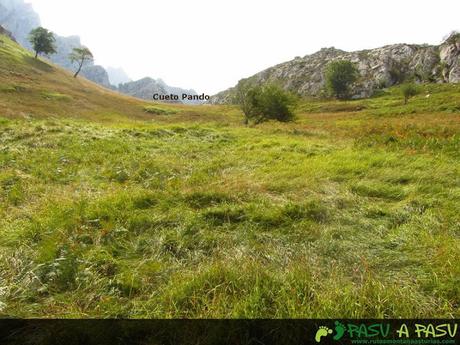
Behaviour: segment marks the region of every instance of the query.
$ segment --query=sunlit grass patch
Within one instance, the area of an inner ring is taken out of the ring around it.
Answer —
[[[65,101],[69,101],[73,98],[71,96],[55,92],[43,92],[42,94],[43,98],[47,100]]]
[[[171,109],[167,109],[156,106],[145,106],[144,109],[145,112],[150,114],[159,115],[173,115],[178,113],[178,111],[176,110]]]

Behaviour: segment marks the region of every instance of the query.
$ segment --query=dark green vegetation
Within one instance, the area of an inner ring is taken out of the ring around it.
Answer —
[[[254,127],[242,126],[240,111],[233,107],[213,106],[191,107],[148,103],[115,94],[34,58],[9,41],[0,48],[0,311],[1,316],[43,317],[459,317],[460,287],[460,85],[422,85],[421,92],[405,107],[399,87],[382,92],[378,97],[357,101],[302,101],[296,123],[267,122]]]
[[[247,124],[251,121],[256,124],[258,124],[270,120],[275,120],[283,122],[288,122],[294,119],[293,107],[295,106],[296,100],[294,96],[280,87],[274,84],[269,84],[262,86],[254,86],[248,85],[241,86],[237,93],[236,102],[240,107],[245,117],[245,123]]]
[[[404,103],[407,104],[409,99],[413,97],[418,94],[418,87],[413,83],[406,83],[401,86],[401,91],[404,98]]]
[[[30,32],[29,40],[35,52],[35,58],[36,60],[39,54],[52,54],[56,53],[56,48],[54,44],[55,40],[53,33],[42,27],[38,27]]]
[[[352,85],[357,79],[359,75],[359,72],[356,67],[353,63],[347,60],[337,60],[339,61],[334,61],[328,64],[325,71],[326,85],[327,90],[330,94],[339,99],[345,99],[349,97],[349,92]]]

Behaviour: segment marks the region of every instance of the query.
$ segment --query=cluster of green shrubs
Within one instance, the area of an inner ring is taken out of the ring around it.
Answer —
[[[267,85],[260,86],[244,85],[239,88],[236,97],[236,102],[240,105],[245,117],[245,123],[247,124],[251,121],[257,124],[270,120],[275,120],[283,122],[286,122],[294,120],[295,116],[293,111],[297,101],[296,97],[294,95],[275,84],[265,84]]]

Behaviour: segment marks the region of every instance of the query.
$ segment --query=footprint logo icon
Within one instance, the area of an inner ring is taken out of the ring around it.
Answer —
[[[336,333],[334,337],[332,338],[335,340],[339,340],[344,336],[345,330],[346,330],[345,325],[338,321],[336,321],[335,324],[335,329]]]
[[[325,326],[320,326],[317,332],[316,331],[315,339],[317,343],[320,343],[322,337],[327,336],[333,332],[332,330]]]

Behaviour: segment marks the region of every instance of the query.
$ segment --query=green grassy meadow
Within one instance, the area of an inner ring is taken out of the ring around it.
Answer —
[[[112,93],[42,60],[37,61],[7,38],[0,48],[0,317],[91,318],[339,318],[460,317],[460,85],[422,85],[423,92],[404,105],[397,86],[367,100],[350,101],[304,100],[298,109],[296,122],[287,124],[271,122],[255,126],[244,126],[241,112],[233,106],[190,106],[155,104]]]

